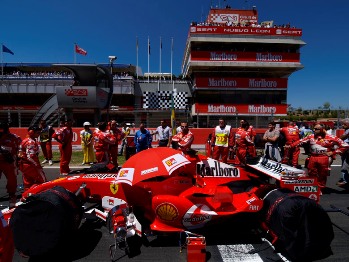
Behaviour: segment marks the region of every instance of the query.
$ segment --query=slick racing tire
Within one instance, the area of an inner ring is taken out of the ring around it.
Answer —
[[[77,197],[72,192],[68,191],[62,187],[57,186],[52,188],[31,196],[27,199],[25,203],[17,207],[13,213],[10,221],[10,225],[13,232],[14,241],[16,249],[25,256],[33,257],[44,256],[58,250],[62,244],[67,244],[77,230],[80,224],[83,212],[81,204]]]
[[[262,220],[267,229],[270,231],[276,241],[274,246],[278,249],[281,249],[281,252],[292,261],[310,261],[328,256],[331,251],[330,245],[334,237],[334,234],[331,221],[325,210],[313,200],[286,189],[276,189],[269,192],[264,199],[264,204],[262,212]]]

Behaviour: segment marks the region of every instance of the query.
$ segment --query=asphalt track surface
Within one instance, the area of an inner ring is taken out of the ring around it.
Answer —
[[[241,218],[239,217],[227,225],[223,225],[219,228],[215,228],[209,231],[205,232],[206,242],[206,261],[289,261],[271,247],[268,241],[265,241],[265,235],[255,230],[245,217]],[[339,161],[337,159],[332,166],[331,175],[328,179],[328,192],[321,197],[320,203],[325,210],[327,210],[332,222],[335,237],[331,245],[332,253],[326,257],[315,261],[337,262],[340,261],[349,261],[349,218],[348,214],[349,198],[349,192],[335,185],[340,173]],[[61,253],[69,253],[64,260],[52,258],[45,261],[112,261],[109,252],[109,246],[114,243],[113,237],[101,221],[90,219],[84,219],[81,224],[76,239],[65,248]],[[180,253],[179,241],[180,237],[178,234],[163,236],[152,236],[142,242],[141,249],[133,250],[131,255],[126,255],[121,249],[116,252],[114,261],[187,261],[187,250],[183,249]],[[6,206],[8,202],[5,186],[6,186],[6,180],[4,175],[0,181],[0,205]],[[52,167],[47,166],[43,167],[49,180],[56,178],[59,172],[58,163],[55,163]],[[21,257],[16,251],[13,261],[23,262],[27,261],[34,262],[34,260]],[[21,183],[21,176],[18,176],[19,183]],[[78,169],[82,167],[74,167],[74,169]]]

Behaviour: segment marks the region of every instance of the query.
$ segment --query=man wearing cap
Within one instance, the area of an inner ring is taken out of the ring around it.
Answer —
[[[45,174],[41,165],[40,164],[38,156],[39,154],[39,145],[37,139],[40,135],[41,129],[36,126],[30,126],[28,129],[28,133],[26,138],[22,142],[19,149],[19,155],[21,159],[20,164],[20,171],[22,172],[23,178],[24,190],[28,190],[31,186],[35,184],[39,184],[43,183],[47,181]]]
[[[72,145],[73,135],[72,124],[72,120],[68,119],[64,121],[64,127],[63,127],[59,129],[54,133],[52,137],[59,143],[59,150],[61,155],[60,166],[60,174],[63,176],[67,176],[70,171],[69,165],[71,160],[72,152]]]
[[[82,165],[89,164],[93,164],[95,161],[95,157],[93,145],[93,134],[91,128],[90,130],[91,123],[89,122],[84,122],[83,125],[84,129],[80,131],[81,144],[82,148],[83,156],[83,160]]]
[[[9,195],[9,202],[10,208],[14,207],[16,200],[16,195],[15,195],[17,187],[17,169],[16,162],[18,151],[21,141],[21,139],[16,135],[10,132],[8,123],[0,122],[0,178],[3,173],[7,180],[6,188]]]
[[[52,126],[46,124],[46,120],[42,119],[40,122],[41,133],[40,134],[40,146],[45,159],[42,162],[42,164],[49,163],[49,165],[52,165],[53,164],[52,159],[52,136],[55,131],[54,130],[52,127]]]

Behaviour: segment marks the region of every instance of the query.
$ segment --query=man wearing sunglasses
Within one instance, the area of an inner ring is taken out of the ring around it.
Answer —
[[[194,140],[194,136],[192,132],[189,131],[188,123],[186,122],[182,122],[180,126],[182,131],[172,137],[172,141],[178,143],[178,146],[180,150],[182,150],[183,153],[187,153],[191,151],[191,146]]]
[[[305,143],[309,143],[310,147],[310,154],[308,166],[307,165],[309,177],[316,177],[318,180],[318,185],[323,192],[326,187],[327,177],[330,173],[330,166],[334,159],[336,154],[341,154],[349,148],[349,145],[339,138],[334,136],[328,135],[325,130],[323,125],[317,123],[314,127],[314,134],[308,136],[287,146],[288,147],[292,148],[300,146]]]

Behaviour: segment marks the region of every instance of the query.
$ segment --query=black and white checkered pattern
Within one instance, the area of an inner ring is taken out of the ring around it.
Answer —
[[[143,108],[150,109],[167,109],[171,108],[172,101],[171,100],[172,91],[149,92],[148,91],[143,93]],[[174,98],[174,105],[175,109],[185,109],[187,104],[188,104],[188,96],[187,92],[177,92]]]

